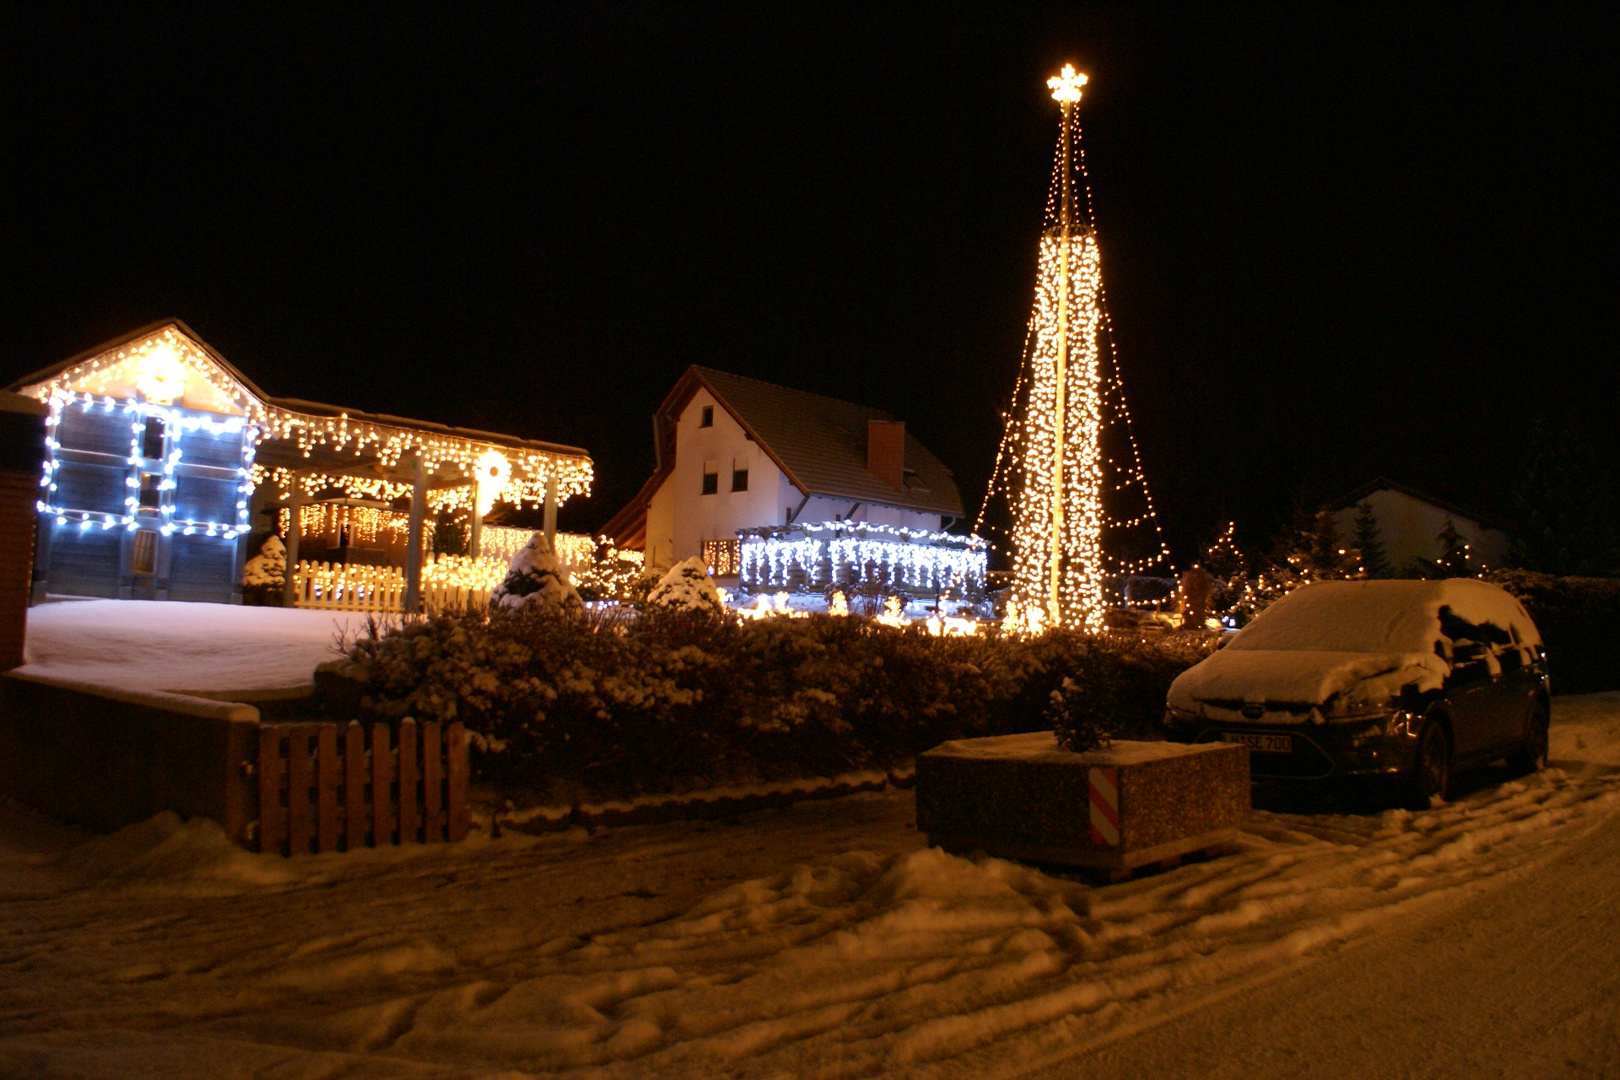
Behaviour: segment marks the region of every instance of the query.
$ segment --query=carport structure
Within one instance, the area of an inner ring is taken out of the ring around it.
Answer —
[[[574,494],[589,494],[593,465],[584,449],[266,394],[180,320],[168,318],[23,378],[10,388],[48,405],[45,465],[41,483],[34,597],[54,593],[121,598],[238,601],[248,539],[260,512],[282,510],[289,567],[298,561],[303,505],[332,501],[409,514],[404,555],[407,611],[417,609],[427,512],[449,509],[467,512],[475,552],[483,518],[497,501],[543,507],[547,536],[554,534],[557,506]]]

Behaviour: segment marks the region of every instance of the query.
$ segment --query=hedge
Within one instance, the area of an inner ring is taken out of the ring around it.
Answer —
[[[1620,579],[1561,577],[1519,570],[1496,571],[1486,577],[1519,598],[1540,631],[1547,651],[1552,687],[1554,694],[1582,693],[1620,689]]]
[[[362,717],[461,720],[475,736],[475,767],[489,780],[554,796],[611,796],[893,766],[947,739],[1034,730],[1048,726],[1053,691],[1069,678],[1068,700],[1107,701],[1110,714],[1101,721],[1115,736],[1157,738],[1169,682],[1215,648],[1215,636],[1050,633],[1034,639],[929,636],[921,627],[895,628],[857,617],[817,616],[743,622],[691,613],[606,614],[532,609],[442,614],[369,630],[345,648],[363,685]]]

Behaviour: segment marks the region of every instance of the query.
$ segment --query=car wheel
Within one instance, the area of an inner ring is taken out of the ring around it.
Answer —
[[[1450,752],[1449,741],[1443,726],[1432,718],[1424,726],[1406,786],[1406,801],[1408,809],[1418,811],[1430,809],[1431,796],[1445,797],[1449,785],[1450,765]]]
[[[1509,767],[1516,773],[1528,775],[1541,771],[1547,765],[1549,742],[1549,717],[1546,705],[1538,701],[1532,705],[1523,742],[1507,759]]]

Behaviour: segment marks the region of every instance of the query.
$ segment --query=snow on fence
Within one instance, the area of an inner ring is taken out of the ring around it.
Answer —
[[[397,745],[392,745],[389,726],[375,723],[368,732],[360,723],[261,724],[257,770],[259,789],[258,850],[265,853],[295,854],[462,840],[468,830],[468,739],[461,723],[451,723],[442,733],[438,721],[419,725],[407,718],[400,725]]]

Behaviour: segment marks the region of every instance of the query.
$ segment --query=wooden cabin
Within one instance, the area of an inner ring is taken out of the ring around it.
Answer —
[[[45,462],[40,482],[33,596],[37,602],[48,594],[239,603],[243,563],[252,540],[279,521],[290,566],[298,561],[305,522],[315,524],[308,556],[404,567],[408,611],[419,587],[426,532],[437,512],[459,509],[470,522],[472,549],[478,551],[483,518],[497,502],[544,507],[547,532],[555,533],[556,507],[571,496],[588,494],[594,473],[590,456],[578,448],[267,395],[183,323],[169,318],[20,379],[9,388],[47,406]]]

